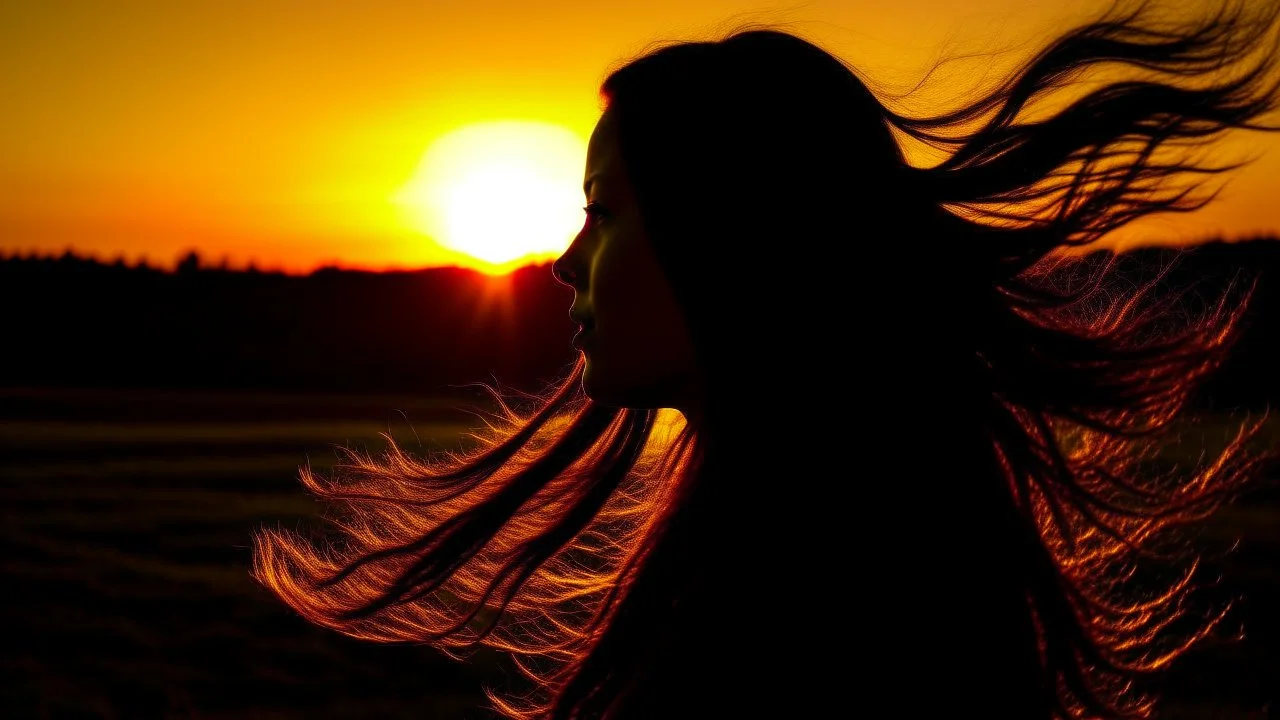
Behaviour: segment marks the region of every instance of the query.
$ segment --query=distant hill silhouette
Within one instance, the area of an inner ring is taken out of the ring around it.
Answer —
[[[326,268],[305,276],[204,266],[194,252],[179,260],[174,273],[118,261],[109,264],[65,253],[55,257],[12,257],[0,259],[0,296],[6,310],[0,384],[133,387],[254,388],[289,391],[434,393],[448,386],[495,379],[521,389],[536,390],[572,363],[570,307],[573,292],[555,282],[547,265],[527,267],[500,278],[456,268],[377,273]],[[1262,238],[1233,242],[1208,242],[1183,255],[1168,282],[1218,286],[1241,274],[1258,277],[1258,287],[1246,321],[1246,332],[1226,366],[1207,384],[1197,402],[1210,409],[1259,408],[1280,398],[1280,240]],[[1119,259],[1138,273],[1167,261],[1175,252],[1163,247],[1125,252]]]

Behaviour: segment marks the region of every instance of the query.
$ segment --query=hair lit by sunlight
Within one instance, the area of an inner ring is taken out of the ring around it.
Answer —
[[[518,265],[550,259],[562,252],[581,223],[581,174],[586,151],[584,139],[566,128],[548,123],[512,120],[473,124],[445,135],[430,146],[411,178],[392,198],[404,214],[404,222],[442,245],[476,259],[478,269],[503,273]]]
[[[343,511],[330,517],[341,540],[315,544],[297,531],[263,529],[256,537],[255,576],[307,619],[357,638],[393,642],[433,640],[449,653],[481,643],[511,652],[523,672],[547,682],[590,645],[609,616],[614,596],[629,583],[644,552],[644,543],[685,473],[690,447],[683,416],[673,410],[638,412],[611,410],[592,405],[574,383],[532,414],[524,412],[491,387],[496,410],[486,415],[465,449],[416,457],[407,453],[385,432],[386,450],[378,457],[347,447],[329,478],[303,467],[299,474],[308,491]],[[460,542],[450,567],[423,566],[423,552]],[[493,695],[495,703],[516,714],[509,702]],[[468,524],[484,525],[479,534],[468,532]],[[566,443],[584,451],[566,453]],[[580,362],[571,379],[582,375]],[[619,472],[600,472],[615,465]]]

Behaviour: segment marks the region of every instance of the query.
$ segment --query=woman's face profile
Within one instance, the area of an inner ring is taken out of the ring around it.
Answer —
[[[695,372],[693,344],[682,311],[644,229],[638,203],[622,163],[614,117],[607,109],[596,125],[588,145],[584,187],[587,215],[582,229],[555,265],[555,277],[576,291],[570,315],[582,328],[573,342],[585,356],[584,390],[593,401],[609,406],[640,408],[674,407],[685,410],[692,401]]]

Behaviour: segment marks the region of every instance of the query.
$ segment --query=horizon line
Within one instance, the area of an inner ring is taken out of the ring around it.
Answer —
[[[153,263],[145,254],[130,262],[122,251],[108,258],[97,252],[80,252],[69,247],[59,251],[42,252],[35,250],[8,249],[0,248],[0,263],[17,262],[66,262],[97,265],[106,268],[156,272],[166,274],[180,274],[194,272],[232,273],[307,277],[315,274],[339,272],[373,274],[415,273],[436,270],[457,270],[490,277],[504,277],[522,270],[551,265],[552,260],[533,260],[503,269],[490,271],[454,262],[414,266],[391,264],[379,267],[333,261],[314,265],[308,270],[289,269],[278,265],[260,266],[254,257],[243,263],[230,263],[223,257],[213,262],[195,249],[179,253],[174,259],[164,264]]]

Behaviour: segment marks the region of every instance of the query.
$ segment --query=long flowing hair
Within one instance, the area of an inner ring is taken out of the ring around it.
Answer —
[[[803,512],[837,524],[840,508],[822,509],[800,490],[745,491],[732,481],[774,471],[844,477],[844,464],[797,459],[850,440],[849,431],[800,416],[794,398],[771,401],[742,389],[739,374],[804,373],[790,349],[746,351],[734,341],[762,316],[726,321],[728,304],[747,301],[705,286],[710,272],[688,249],[695,236],[764,237],[780,232],[838,238],[851,225],[840,199],[868,195],[901,211],[889,233],[912,236],[940,261],[921,270],[917,299],[942,330],[901,343],[914,352],[928,346],[946,372],[917,395],[884,402],[884,417],[901,417],[919,432],[882,431],[908,453],[911,443],[965,444],[978,464],[959,470],[940,461],[928,468],[955,476],[924,488],[966,504],[963,510],[906,499],[931,479],[898,461],[912,489],[884,490],[879,507],[909,506],[946,526],[939,533],[980,524],[993,530],[1000,558],[985,569],[975,543],[971,577],[1000,578],[1011,613],[998,612],[1014,668],[1024,659],[1034,672],[1017,678],[1021,717],[1146,717],[1157,699],[1134,682],[1162,668],[1215,628],[1223,613],[1196,605],[1197,561],[1178,532],[1229,500],[1254,475],[1260,456],[1245,445],[1258,424],[1244,422],[1232,440],[1192,468],[1160,465],[1159,452],[1179,430],[1189,394],[1224,358],[1249,291],[1247,282],[1201,296],[1169,286],[1165,267],[1145,276],[1061,254],[1150,213],[1192,211],[1213,199],[1203,180],[1236,167],[1199,162],[1189,153],[1229,129],[1275,130],[1259,121],[1280,104],[1275,68],[1278,5],[1257,14],[1238,4],[1194,24],[1155,24],[1145,8],[1115,9],[1058,37],[997,86],[953,111],[927,117],[902,115],[870,92],[857,70],[796,35],[769,28],[738,29],[717,41],[675,43],[648,51],[608,74],[600,95],[620,117],[620,143],[653,241],[691,320],[703,366],[712,368],[706,419],[695,427],[673,410],[607,408],[583,395],[581,360],[544,396],[513,398],[494,392],[497,413],[466,449],[413,457],[394,442],[379,456],[351,449],[328,477],[303,468],[302,485],[335,508],[336,535],[321,538],[265,527],[255,537],[254,576],[306,619],[354,637],[383,642],[427,642],[451,654],[482,643],[508,652],[532,684],[528,694],[489,692],[496,709],[511,718],[644,717],[645,689],[681,681],[665,666],[695,626],[708,646],[746,634],[764,643],[774,625],[758,616],[752,629],[703,623],[761,577],[781,577],[832,541],[781,529],[787,515]],[[811,427],[803,448],[769,454],[758,444],[761,405]],[[932,402],[929,388],[945,388],[970,432],[929,434],[908,401]],[[1142,78],[1105,82],[1044,118],[1026,116],[1091,69],[1141,71]],[[817,188],[794,177],[845,160],[867,164],[874,189],[858,178]],[[890,130],[947,152],[941,164],[922,168],[907,163]],[[722,184],[698,193],[689,156],[724,170]],[[904,318],[888,309],[861,318],[888,332]],[[762,271],[745,252],[722,278]],[[822,563],[794,587],[822,588]],[[947,543],[921,522],[920,542]],[[885,358],[883,372],[909,373]],[[760,138],[788,138],[783,149]],[[1156,152],[1188,150],[1173,160]]]

